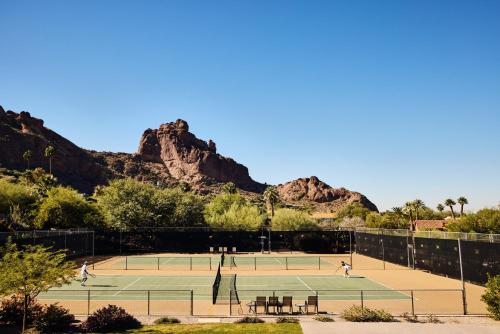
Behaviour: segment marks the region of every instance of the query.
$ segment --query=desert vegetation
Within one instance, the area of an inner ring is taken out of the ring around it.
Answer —
[[[414,229],[413,222],[418,219],[447,219],[446,230],[457,232],[500,233],[500,208],[486,208],[473,212],[465,212],[464,208],[468,203],[468,199],[462,196],[456,199],[446,199],[434,209],[429,207],[420,199],[407,202],[384,212],[371,211],[360,203],[354,203],[346,205],[336,212],[328,225],[312,217],[310,207],[288,207],[280,199],[275,187],[270,187],[259,197],[247,198],[232,182],[223,185],[219,194],[200,195],[194,192],[188,184],[182,183],[175,187],[167,187],[141,182],[131,178],[115,179],[106,186],[98,186],[92,194],[83,194],[72,188],[59,183],[57,178],[40,168],[31,170],[2,172],[0,178],[0,231],[27,229],[73,228],[84,227],[94,229],[119,230],[125,231],[139,227],[206,227],[225,230],[257,230],[265,226],[277,231],[336,229],[360,227],[395,229]]]

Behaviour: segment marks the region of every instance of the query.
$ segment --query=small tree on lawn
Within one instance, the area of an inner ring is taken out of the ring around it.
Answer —
[[[26,318],[27,308],[31,300],[33,300],[42,292],[46,292],[49,288],[68,284],[75,277],[74,262],[66,262],[64,251],[57,251],[53,252],[48,248],[38,245],[33,246],[31,245],[26,246],[21,250],[13,243],[9,240],[4,249],[2,249],[3,256],[0,260],[0,295],[5,296],[13,294],[17,294],[24,298],[23,309],[23,318],[22,331],[24,332],[26,325]]]

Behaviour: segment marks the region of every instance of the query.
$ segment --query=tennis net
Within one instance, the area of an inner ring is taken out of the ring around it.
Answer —
[[[221,268],[220,264],[219,264],[215,279],[213,285],[212,290],[213,296],[212,294],[213,304],[216,304],[219,288],[222,276],[221,273]]]

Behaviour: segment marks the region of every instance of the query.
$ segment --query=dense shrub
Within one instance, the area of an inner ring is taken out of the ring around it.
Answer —
[[[383,310],[371,309],[365,307],[363,308],[360,306],[354,305],[347,309],[342,312],[341,317],[348,321],[357,322],[390,322],[394,321],[394,317],[390,314]]]
[[[204,212],[205,219],[208,225],[215,228],[227,230],[256,230],[261,227],[265,219],[265,215],[261,213],[258,207],[250,204],[238,193],[233,194],[223,193],[213,198],[211,202],[206,205]]]
[[[154,324],[174,324],[182,322],[178,319],[173,317],[163,317],[154,321]]]
[[[74,316],[70,314],[68,310],[56,304],[52,304],[44,308],[40,315],[34,319],[33,324],[36,329],[42,333],[52,333],[67,332],[72,326],[76,322]]]
[[[407,322],[414,323],[418,323],[420,322],[417,316],[415,315],[410,314],[407,312],[403,312],[405,313],[401,314],[401,317],[407,321]]]
[[[108,305],[108,306],[100,309],[91,314],[81,326],[81,330],[84,332],[97,332],[104,333],[112,331],[121,331],[131,329],[136,329],[141,327],[141,323],[135,318],[123,309],[115,305]]]
[[[22,325],[23,319],[23,297],[15,295],[8,299],[4,299],[0,306],[0,321],[7,324],[18,325],[18,326]],[[43,313],[43,306],[37,303],[33,300],[30,300],[28,304],[26,316],[26,322],[28,325],[32,324],[35,318],[39,318]]]
[[[321,322],[334,322],[334,319],[330,317],[322,315],[318,315],[314,317],[314,320]]]
[[[482,295],[481,300],[487,304],[487,309],[490,313],[491,317],[496,320],[500,320],[500,275],[492,276],[488,275],[488,280],[486,284],[486,292]]]
[[[312,218],[309,214],[305,212],[287,208],[283,208],[281,209],[277,209],[273,218],[272,219],[272,229],[276,231],[285,231],[308,230],[314,230],[319,228],[317,221]]]
[[[276,319],[276,323],[297,323],[300,321],[296,318],[290,317],[279,317]]]
[[[236,323],[264,323],[265,321],[260,318],[256,317],[244,317],[244,318],[237,320]]]

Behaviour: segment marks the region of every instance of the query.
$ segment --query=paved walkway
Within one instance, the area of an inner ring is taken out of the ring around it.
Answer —
[[[400,323],[363,323],[341,322],[324,323],[318,322],[301,322],[301,326],[304,334],[423,334],[448,334],[496,334],[500,333],[500,324],[485,325],[471,324],[422,324]]]

